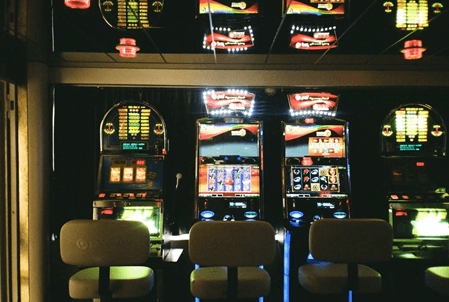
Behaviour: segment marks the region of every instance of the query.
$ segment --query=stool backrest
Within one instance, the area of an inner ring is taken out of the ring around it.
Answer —
[[[230,267],[267,265],[273,261],[275,253],[275,233],[273,228],[269,223],[262,221],[202,221],[194,224],[190,230],[189,245],[189,255],[192,262],[204,266],[226,266]]]
[[[150,252],[150,247],[149,230],[142,222],[134,221],[127,221],[107,220],[72,220],[63,225],[60,234],[60,251],[62,260],[68,264],[79,266],[116,266],[137,265],[141,264],[147,260]]]
[[[309,234],[309,246],[311,254],[316,260],[340,263],[349,263],[378,262],[387,261],[391,258],[393,237],[391,225],[386,221],[379,219],[322,219],[314,222],[311,226]]]

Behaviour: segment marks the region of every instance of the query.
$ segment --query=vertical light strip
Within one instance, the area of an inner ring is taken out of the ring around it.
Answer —
[[[18,177],[19,175],[18,187],[19,197],[18,195],[19,207],[19,260],[20,282],[20,301],[25,302],[29,301],[30,278],[29,273],[29,234],[28,221],[29,197],[28,190],[29,192],[28,153],[28,103],[26,87],[18,86],[18,93],[17,103],[18,121],[17,123],[18,127]]]
[[[287,229],[286,231],[284,241],[284,258],[284,280],[283,297],[283,301],[285,302],[289,302],[289,293],[290,281],[289,277],[290,273],[290,250],[291,238],[291,234]]]

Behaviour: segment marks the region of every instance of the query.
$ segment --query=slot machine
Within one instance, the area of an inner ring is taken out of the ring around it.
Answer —
[[[351,217],[350,202],[350,174],[348,146],[349,145],[348,122],[344,120],[335,118],[339,97],[337,95],[325,92],[302,92],[288,95],[291,119],[282,123],[284,137],[283,141],[284,156],[282,161],[283,217],[285,230],[284,239],[284,301],[288,301],[290,284],[290,271],[295,271],[303,263],[313,261],[308,251],[308,234],[310,225],[318,219],[327,218],[343,219]]]
[[[167,150],[166,125],[162,117],[154,107],[145,102],[125,101],[114,105],[103,117],[100,127],[100,155],[96,193],[93,203],[93,219],[139,220],[145,223],[149,230],[151,243],[151,256],[161,257],[163,240],[164,199],[163,194],[164,164],[165,157]]]
[[[211,117],[196,120],[197,135],[196,158],[196,185],[194,218],[200,220],[251,220],[264,218],[263,200],[261,192],[262,180],[262,122],[250,118],[254,109],[255,95],[246,91],[233,89],[225,91],[217,91],[209,90],[204,92],[203,96],[207,111]]]
[[[386,198],[388,203],[388,219],[393,228],[394,242],[393,256],[397,258],[418,259],[447,258],[448,254],[447,242],[449,238],[449,201],[447,192],[448,182],[446,151],[446,127],[444,121],[438,112],[427,104],[406,104],[393,109],[384,119],[380,133],[382,168],[384,173]]]

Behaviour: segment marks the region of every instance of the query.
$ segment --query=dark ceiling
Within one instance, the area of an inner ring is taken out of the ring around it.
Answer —
[[[249,20],[254,31],[255,40],[254,47],[248,49],[245,54],[265,55],[267,59],[272,55],[301,55],[313,58],[308,64],[318,64],[322,61],[330,61],[334,58],[346,57],[346,64],[368,64],[372,61],[382,62],[383,57],[394,57],[403,64],[429,64],[441,69],[448,69],[449,60],[449,3],[445,3],[441,13],[436,14],[430,6],[437,1],[429,1],[429,26],[423,30],[409,31],[401,31],[395,27],[395,10],[387,14],[383,5],[385,1],[373,0],[353,0],[347,4],[347,14],[341,19],[319,16],[288,15],[283,19],[283,0],[259,0],[260,13]],[[197,0],[165,0],[159,24],[146,30],[120,30],[110,27],[103,19],[97,1],[92,0],[90,8],[83,10],[67,8],[62,1],[54,1],[53,14],[53,22],[54,50],[56,54],[67,52],[81,52],[114,54],[118,52],[115,48],[121,37],[135,38],[140,49],[139,54],[159,54],[165,62],[164,54],[214,54],[211,50],[202,49],[204,34],[210,28],[209,15],[197,15]],[[290,39],[290,30],[293,24],[335,24],[339,47],[328,50],[299,50],[289,47]],[[404,42],[411,39],[420,39],[425,47],[424,58],[420,60],[406,61],[400,51],[404,46]],[[212,24],[223,22],[225,15],[212,15]],[[396,5],[397,0],[391,1]]]

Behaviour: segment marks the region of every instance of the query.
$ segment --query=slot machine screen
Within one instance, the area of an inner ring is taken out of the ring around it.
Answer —
[[[341,172],[339,166],[288,166],[287,169],[286,181],[287,185],[286,189],[287,193],[287,197],[307,197],[311,198],[316,197],[316,198],[335,197],[345,197],[346,193],[344,189],[344,173]]]
[[[259,126],[258,124],[199,124],[199,157],[239,156],[244,157],[259,157],[259,142],[258,138]]]
[[[290,6],[288,7],[287,14],[291,14],[314,15],[318,16],[325,15],[345,15],[345,0],[291,0]],[[287,9],[290,0],[284,0],[285,9]]]
[[[340,125],[312,125],[308,126],[298,125],[286,125],[285,130],[285,140],[286,144],[285,153],[285,158],[298,157],[327,157],[342,158],[346,156],[344,126]]]
[[[258,197],[260,194],[260,168],[256,165],[199,165],[199,177],[198,181],[199,189],[199,197]]]

